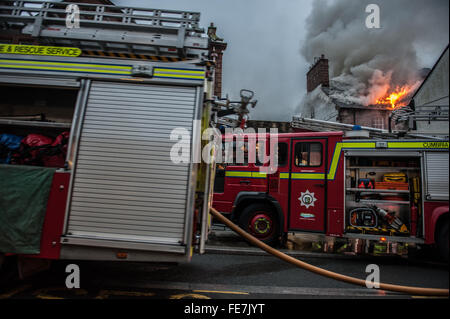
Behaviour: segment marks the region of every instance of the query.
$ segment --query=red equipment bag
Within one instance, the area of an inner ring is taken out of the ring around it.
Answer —
[[[42,159],[44,166],[49,167],[60,167],[60,168],[64,167],[68,144],[69,132],[64,132],[57,136],[48,150],[44,151],[44,155]]]
[[[68,141],[69,136],[69,132],[63,132],[54,140],[46,136],[38,134],[30,134],[22,140],[19,150],[13,156],[10,163],[25,165],[31,165],[51,167],[64,167]]]
[[[30,165],[42,165],[41,154],[42,149],[50,147],[53,141],[51,138],[38,134],[29,134],[22,140],[19,149],[17,153],[13,155],[11,162],[15,164]]]

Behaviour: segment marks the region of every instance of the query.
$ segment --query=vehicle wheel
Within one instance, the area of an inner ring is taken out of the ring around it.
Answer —
[[[441,258],[447,262],[449,261],[449,220],[447,217],[447,219],[443,221],[440,225],[438,229],[436,241],[438,250]]]
[[[273,246],[277,244],[278,240],[279,232],[279,224],[278,219],[276,215],[273,211],[270,206],[263,204],[252,204],[244,209],[239,219],[238,223],[241,228],[249,233],[258,239],[269,245]]]

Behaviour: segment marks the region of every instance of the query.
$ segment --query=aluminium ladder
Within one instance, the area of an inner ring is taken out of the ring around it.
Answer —
[[[207,54],[209,41],[203,29],[199,27],[200,13],[196,12],[128,7],[121,6],[62,2],[1,0],[0,5],[0,27],[4,30],[14,30],[38,40],[40,45],[71,46],[79,48],[84,51],[97,51],[110,53],[159,56],[187,60],[204,58]],[[71,12],[65,12],[68,7],[75,4],[78,8],[79,28],[66,25],[66,19]]]
[[[369,132],[370,138],[383,139],[388,139],[397,138],[401,135],[404,139],[415,139],[422,138],[440,140],[445,140],[445,137],[433,136],[428,135],[418,134],[407,132],[389,132],[389,130],[381,129],[370,127],[348,124],[330,121],[321,120],[303,117],[300,115],[294,115],[291,123],[291,127],[296,128],[309,130],[318,132],[341,131],[351,131],[358,127],[360,129]]]

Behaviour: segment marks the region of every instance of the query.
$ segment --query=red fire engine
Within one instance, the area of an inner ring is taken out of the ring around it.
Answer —
[[[302,233],[319,233],[329,236],[421,244],[437,244],[442,255],[448,257],[449,198],[448,191],[448,141],[420,139],[388,140],[384,139],[352,140],[345,139],[342,132],[307,132],[278,134],[278,168],[274,174],[261,173],[258,163],[231,164],[217,169],[213,202],[213,207],[230,218],[251,234],[269,244],[274,244],[289,232]],[[250,157],[251,148],[246,147],[247,152],[244,161]]]
[[[19,273],[23,277],[34,264],[54,259],[185,262],[190,260],[194,250],[203,253],[208,231],[208,216],[212,195],[211,179],[212,165],[171,161],[171,148],[178,141],[171,139],[171,133],[182,127],[186,132],[183,146],[192,154],[201,148],[201,132],[210,126],[214,84],[214,67],[211,53],[215,45],[224,45],[212,39],[215,29],[206,31],[199,26],[200,13],[196,12],[78,3],[80,28],[66,27],[67,3],[63,2],[4,0],[2,4],[1,22],[4,27],[0,39],[0,90],[2,97],[0,106],[0,268],[5,257],[15,253],[19,258]]]

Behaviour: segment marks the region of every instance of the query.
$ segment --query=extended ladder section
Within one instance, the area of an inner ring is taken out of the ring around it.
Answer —
[[[420,121],[430,124],[433,122],[448,122],[449,118],[449,105],[421,105],[417,106],[413,109],[409,106],[405,106],[394,110],[391,114],[391,118],[396,122],[408,122],[409,129],[413,130],[415,125]],[[448,126],[446,134],[448,137]]]
[[[208,39],[203,29],[199,27],[200,13],[185,11],[167,10],[78,3],[38,1],[23,1],[3,0],[0,4],[0,24],[3,29],[2,33],[15,31],[38,40],[39,44],[61,46],[70,46],[79,48],[85,52],[90,51],[99,51],[109,53],[126,53],[136,55],[149,55],[185,59],[199,59],[208,51]]]
[[[402,134],[402,138],[423,138],[440,140],[444,140],[446,138],[441,137],[417,134],[410,133],[406,132],[390,132],[387,130],[370,127],[354,125],[322,120],[300,117],[302,116],[294,116],[291,122],[291,126],[295,128],[321,132],[336,131],[340,131],[347,132],[345,136],[352,137],[357,137],[351,134],[351,132],[355,132],[362,131],[368,133],[367,138],[372,138],[387,139],[398,138],[400,133]],[[359,131],[354,131],[357,129]]]

